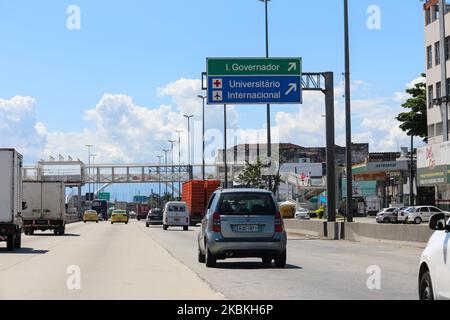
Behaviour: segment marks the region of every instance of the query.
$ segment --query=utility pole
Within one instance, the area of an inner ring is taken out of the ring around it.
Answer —
[[[167,174],[167,167],[168,163],[167,158],[167,153],[171,150],[164,149],[166,150],[162,150],[165,154],[165,171],[166,175],[165,190],[165,194],[164,194],[165,196],[168,192]]]
[[[160,200],[162,196],[161,193],[161,160],[163,156],[159,155],[157,156],[159,161],[158,172],[158,178],[159,190],[159,194]]]
[[[225,103],[224,108],[224,155],[223,153],[224,167],[225,172],[224,181],[224,186],[226,190],[228,187],[228,174],[227,155],[227,110],[227,106]]]
[[[89,182],[90,178],[90,166],[91,152],[91,148],[94,146],[91,144],[87,144],[89,145],[85,145],[88,149],[88,190],[89,198],[88,200],[90,201],[91,186]]]
[[[174,142],[175,144],[176,140],[170,140],[168,141],[171,145],[171,154],[172,152],[171,160],[172,170],[171,168],[172,173],[171,177],[172,181],[172,198],[174,198]]]
[[[351,114],[351,99],[350,66],[349,30],[348,1],[349,0],[344,0],[344,8],[345,50],[345,103],[346,125],[346,160],[347,204],[347,208],[346,212],[347,222],[353,222],[353,194],[352,155],[352,137]]]
[[[448,102],[447,97],[449,93],[447,89],[447,72],[446,63],[447,59],[446,56],[447,52],[446,47],[446,33],[445,24],[446,4],[446,0],[439,0],[439,8],[440,16],[439,14],[440,26],[440,56],[441,78],[441,94],[442,100],[441,109],[441,113],[443,121],[443,138],[444,142],[449,140],[449,136],[448,131],[449,131],[448,124]]]
[[[415,205],[414,184],[414,137],[415,136],[411,135],[411,142],[410,161],[410,205],[413,206]]]
[[[268,165],[270,168],[272,162],[271,155],[272,157],[271,146],[271,105],[267,104],[266,112],[267,122],[267,151]],[[257,1],[264,2],[265,8],[265,32],[266,52],[266,58],[269,58],[269,30],[268,7],[268,2],[271,0],[259,0]],[[272,178],[273,177],[269,176],[268,183],[268,189],[271,190],[272,188]]]
[[[175,131],[178,133],[178,156],[179,172],[179,176],[181,173],[181,133],[184,131],[180,130]],[[181,177],[179,177],[178,186],[179,184],[179,198],[181,198]]]
[[[202,99],[202,178],[204,182],[206,178],[205,175],[205,99],[207,99],[207,96],[198,95],[198,98]]]
[[[188,163],[189,179],[193,179],[193,175],[191,165],[191,145],[190,126],[190,119],[194,117],[193,115],[184,115],[185,119],[186,117],[188,121]]]

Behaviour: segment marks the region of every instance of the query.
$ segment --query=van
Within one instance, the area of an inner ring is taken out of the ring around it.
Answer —
[[[186,202],[168,202],[165,206],[163,214],[163,230],[167,230],[170,227],[183,227],[183,231],[188,231],[190,223],[190,218]]]

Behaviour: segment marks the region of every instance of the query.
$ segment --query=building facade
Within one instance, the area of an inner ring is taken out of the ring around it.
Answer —
[[[450,128],[449,118],[445,119],[445,108],[442,108],[442,103],[448,98],[450,91],[450,77],[448,73],[450,69],[450,6],[446,3],[445,16],[445,40],[443,45],[440,41],[441,38],[440,25],[441,14],[438,0],[429,0],[424,5],[425,41],[426,62],[425,60],[426,72],[427,108],[428,144],[426,147],[418,148],[417,161],[417,178],[419,187],[426,188],[434,188],[434,198],[436,205],[447,210],[450,206],[450,179],[449,175],[450,163],[450,158],[449,154],[450,150],[448,143],[444,141],[444,123],[448,124],[447,128]],[[448,74],[444,78],[442,74],[444,64]],[[443,97],[442,91],[444,85],[447,92],[447,97]],[[442,61],[441,55],[443,49],[445,61]],[[446,79],[443,84],[442,78]]]

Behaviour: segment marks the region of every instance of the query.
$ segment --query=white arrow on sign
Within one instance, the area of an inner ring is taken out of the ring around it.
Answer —
[[[289,84],[289,88],[286,92],[285,95],[289,95],[292,92],[296,92],[297,90],[297,83],[291,83]]]
[[[297,68],[297,63],[295,62],[290,62],[289,65],[288,70],[289,72],[293,70],[295,71]]]

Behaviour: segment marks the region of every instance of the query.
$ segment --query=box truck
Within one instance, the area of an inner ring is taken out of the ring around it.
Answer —
[[[24,227],[24,231],[26,235],[31,235],[38,230],[43,231],[52,230],[55,235],[64,235],[65,231],[65,184],[62,182],[23,182],[23,196],[26,207],[23,213]]]
[[[23,222],[22,211],[24,207],[22,192],[22,170],[23,156],[13,149],[0,149],[0,207],[0,241],[7,241],[7,249],[10,251],[21,247],[21,238]]]
[[[190,222],[192,226],[194,226],[202,221],[205,214],[207,204],[211,196],[220,186],[220,181],[214,180],[209,180],[205,181],[201,180],[191,180],[183,183],[182,197],[182,201],[186,203],[188,207],[190,218]]]

